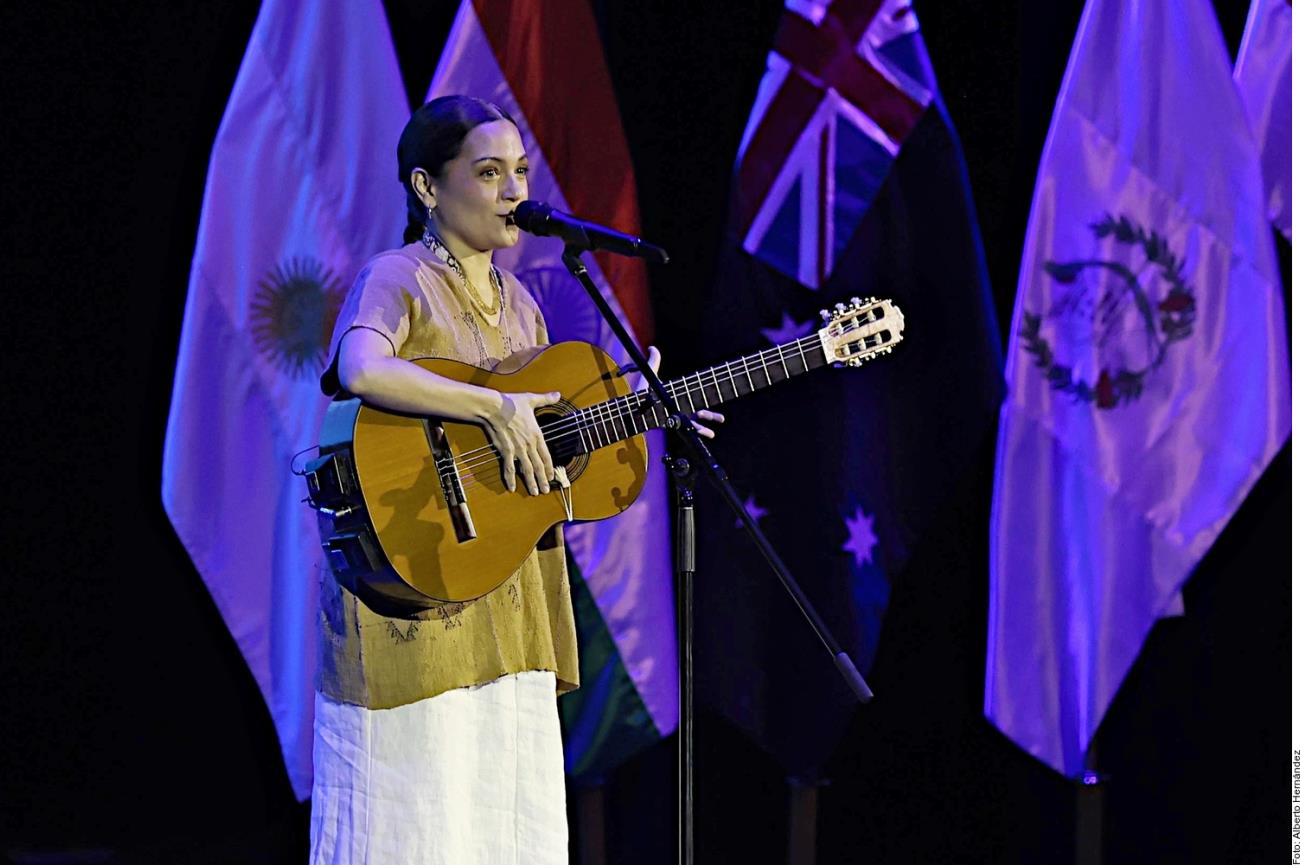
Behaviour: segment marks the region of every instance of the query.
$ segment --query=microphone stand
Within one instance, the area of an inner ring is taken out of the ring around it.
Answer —
[[[679,736],[679,863],[694,864],[693,717],[693,585],[695,557],[693,486],[695,472],[702,472],[722,495],[829,654],[854,696],[865,704],[873,695],[851,658],[842,650],[787,567],[747,510],[726,475],[695,430],[690,417],[679,409],[660,379],[590,277],[580,254],[593,248],[591,242],[566,244],[562,259],[569,271],[583,286],[649,386],[651,396],[672,413],[665,427],[674,431],[686,448],[685,458],[665,459],[673,473],[677,495],[678,548],[676,560],[679,610],[679,683],[680,705]]]

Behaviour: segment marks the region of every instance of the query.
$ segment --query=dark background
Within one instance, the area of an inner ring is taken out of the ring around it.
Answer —
[[[242,659],[163,513],[159,497],[161,449],[185,291],[210,147],[257,12],[257,3],[56,3],[5,5],[0,36],[3,89],[4,338],[5,570],[2,611],[4,708],[0,718],[0,847],[16,862],[304,862],[307,806],[293,801],[267,711]],[[1104,834],[1108,862],[1260,862],[1284,856],[1288,810],[1290,446],[1286,448],[1186,586],[1187,616],[1158,624],[1102,726],[1098,747],[1107,783]],[[879,699],[859,713],[831,763],[818,821],[821,862],[1068,862],[1074,846],[1075,788],[1003,740],[982,718],[992,432],[984,461],[960,482],[894,593],[871,683]],[[732,162],[779,12],[779,3],[642,4],[595,1],[639,184],[644,234],[674,252],[671,268],[652,272],[655,311],[668,374],[701,360],[692,336],[718,248]],[[1038,158],[1082,3],[918,1],[918,13],[940,85],[966,152],[1005,340]],[[698,724],[698,840],[701,862],[779,862],[785,854],[787,786],[776,765],[719,718],[704,714]],[[606,812],[611,862],[667,862],[675,849],[673,738],[642,754],[608,779]],[[455,4],[388,0],[389,16],[412,101],[424,95]],[[1235,54],[1249,4],[1216,3],[1229,49]]]

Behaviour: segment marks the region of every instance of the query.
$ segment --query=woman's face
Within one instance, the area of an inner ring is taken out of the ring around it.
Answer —
[[[444,165],[441,177],[430,179],[429,190],[433,199],[435,228],[453,255],[460,257],[512,246],[518,241],[519,229],[505,221],[516,205],[527,197],[528,160],[517,128],[510,121],[502,119],[478,125],[467,134],[458,156]]]

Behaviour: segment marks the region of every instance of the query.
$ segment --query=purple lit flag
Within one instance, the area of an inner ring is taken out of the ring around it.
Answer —
[[[392,177],[394,147],[409,112],[380,0],[328,3],[265,0],[256,23],[211,154],[200,227],[190,277],[164,452],[162,497],[167,513],[239,646],[271,711],[293,788],[301,799],[310,795],[317,585],[325,573],[314,514],[301,504],[303,485],[290,471],[291,456],[314,442],[325,403],[317,381],[339,306],[352,277],[370,255],[400,243],[405,215],[400,189]]]
[[[639,218],[633,173],[594,19],[585,3],[574,4],[563,17],[545,14],[542,4],[463,0],[430,88],[429,98],[450,93],[469,93],[499,103],[517,121],[529,158],[529,197],[636,234]],[[677,667],[665,477],[661,467],[662,433],[647,433],[651,472],[640,498],[623,513],[608,520],[564,527],[574,608],[579,634],[581,687],[559,700],[565,735],[566,771],[575,776],[599,776],[677,728]],[[576,338],[599,345],[623,365],[629,358],[591,301],[560,260],[564,245],[556,239],[523,236],[517,246],[499,252],[495,260],[517,275],[542,307],[552,342]],[[589,271],[608,302],[635,336],[648,340],[652,326],[643,264],[622,257],[589,255]],[[583,98],[556,98],[582,89]]]
[[[1236,63],[1234,74],[1246,111],[1246,115],[1260,151],[1261,169],[1265,185],[1265,204],[1270,221],[1290,240],[1291,236],[1291,74],[1292,8],[1290,0],[1253,0]]]
[[[1090,740],[1157,617],[1179,610],[1180,588],[1290,433],[1288,362],[1280,282],[1260,186],[1258,153],[1236,92],[1222,36],[1209,1],[1090,0],[1085,8],[1042,158],[1024,250],[1006,374],[1009,392],[1002,410],[991,527],[991,577],[985,715],[1014,742],[1066,776],[1080,776]]]
[[[914,550],[933,529],[933,519],[989,437],[1001,395],[1002,359],[983,252],[958,135],[947,115],[916,18],[906,2],[789,0],[740,148],[732,190],[730,229],[700,328],[700,350],[716,362],[820,329],[819,309],[861,294],[893,299],[908,318],[906,338],[897,352],[863,368],[825,371],[737,405],[714,447],[746,502],[839,641],[864,673],[869,676],[895,580],[904,580]],[[793,776],[817,777],[843,736],[857,705],[752,543],[717,497],[701,496],[699,568],[698,598],[697,679],[700,698],[753,737]]]
[[[742,141],[738,159],[734,227],[746,251],[810,289],[819,289],[829,278],[886,177],[901,147],[932,99],[925,72],[916,65],[910,40],[898,38],[918,31],[917,19],[904,0],[837,0],[828,4],[789,0]]]

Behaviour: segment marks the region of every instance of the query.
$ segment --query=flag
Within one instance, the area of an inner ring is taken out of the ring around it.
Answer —
[[[201,219],[191,271],[164,448],[162,495],[166,511],[251,669],[274,720],[293,790],[303,800],[310,795],[318,579],[325,573],[314,513],[302,504],[304,486],[290,471],[292,455],[314,443],[325,403],[317,381],[337,313],[352,277],[372,254],[400,243],[406,219],[402,193],[392,181],[393,152],[409,110],[380,0],[337,3],[267,0],[261,8],[211,153]]]
[[[435,73],[428,97],[460,93],[487,99],[503,107],[517,122],[530,162],[529,197],[632,234],[639,234],[639,215],[633,171],[593,15],[586,3],[569,4],[564,15],[547,14],[541,2],[462,1]],[[575,776],[595,777],[674,730],[678,721],[676,651],[664,473],[658,469],[662,434],[649,432],[651,475],[637,503],[619,516],[602,522],[565,527],[576,621],[579,629],[581,688],[559,701],[565,732],[566,771]],[[498,252],[495,261],[517,276],[543,308],[551,341],[580,340],[598,344],[622,365],[630,360],[587,295],[561,263],[561,241],[524,235],[516,247]],[[590,275],[643,348],[653,337],[644,263],[599,252],[589,264]]]
[[[1265,203],[1269,220],[1290,240],[1291,236],[1291,59],[1292,8],[1290,0],[1253,0],[1237,58],[1234,76],[1245,107],[1247,119],[1258,146],[1265,189]]]
[[[914,13],[904,3],[790,1],[779,26],[737,157],[727,238],[701,336],[701,351],[718,361],[811,333],[822,324],[817,311],[858,294],[893,298],[907,319],[904,342],[893,354],[859,369],[828,370],[771,390],[729,407],[727,428],[714,447],[749,510],[770,538],[837,638],[864,672],[871,668],[891,590],[949,487],[960,479],[990,434],[1000,392],[1001,355],[987,273],[960,146],[939,94]],[[816,774],[839,741],[854,703],[833,665],[736,521],[716,496],[701,495],[698,664],[700,699],[739,725],[795,775]]]
[[[1041,161],[1024,249],[1006,374],[1009,393],[1002,410],[990,533],[991,575],[985,714],[1010,740],[1067,777],[1081,775],[1089,742],[1156,618],[1178,608],[1180,588],[1289,434],[1288,362],[1279,276],[1263,204],[1257,151],[1231,76],[1227,52],[1210,1],[1192,0],[1176,5],[1144,0],[1089,0],[1083,14]]]
[[[821,288],[844,253],[905,140],[932,99],[929,73],[908,41],[896,38],[915,29],[916,19],[908,7],[892,3],[883,12],[881,2],[791,3],[782,18],[740,147],[732,215],[743,250],[809,288]]]

